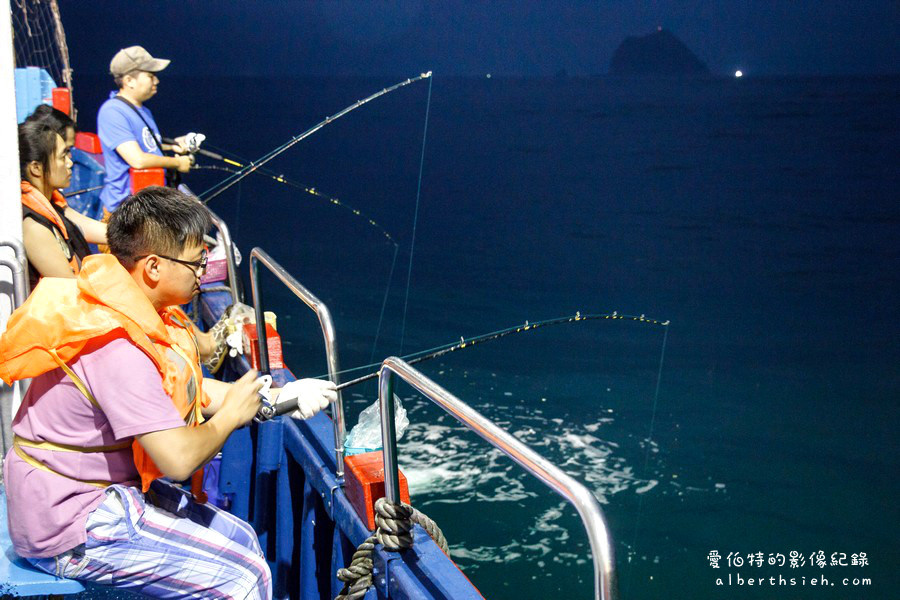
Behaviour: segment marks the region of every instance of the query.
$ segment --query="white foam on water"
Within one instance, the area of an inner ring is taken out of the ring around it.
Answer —
[[[658,485],[658,480],[650,480],[646,485],[636,488],[635,491],[636,494],[642,494],[652,489]]]
[[[483,538],[470,546],[463,540],[452,540],[452,555],[468,571],[485,564],[500,564],[519,561],[533,562],[546,556],[555,563],[573,565],[585,560],[584,552],[589,551],[581,524],[574,509],[536,481],[532,476],[497,449],[491,447],[444,412],[424,414],[425,403],[418,399],[406,402],[412,422],[401,443],[399,462],[408,480],[414,504],[427,513],[429,504],[464,506],[469,503],[493,503],[510,515],[509,523],[493,524],[509,534],[497,535],[503,544],[485,546]],[[586,423],[559,416],[561,410],[554,403],[540,404],[537,396],[503,404],[496,396],[476,401],[472,407],[589,488],[601,504],[609,504],[616,495],[676,495],[713,492],[713,482],[705,489],[681,483],[671,474],[664,474],[664,456],[655,440],[647,439],[645,432],[626,432],[611,409],[597,408],[598,415]],[[647,451],[653,454],[650,471],[642,472]],[[534,406],[553,407],[542,411]],[[473,523],[480,517],[472,515]]]

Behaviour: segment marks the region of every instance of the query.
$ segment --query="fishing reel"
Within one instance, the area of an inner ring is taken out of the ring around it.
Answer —
[[[268,374],[262,376],[256,381],[261,382],[262,386],[258,394],[261,402],[261,406],[253,420],[259,423],[270,420],[276,416],[276,407],[271,400],[271,394],[272,376]]]
[[[183,144],[190,154],[195,154],[200,148],[201,144],[205,141],[206,137],[204,134],[192,132],[190,132],[183,137]]]
[[[172,145],[180,145],[193,157],[193,155],[199,152],[203,153],[200,147],[206,138],[205,134],[190,132],[180,138],[180,141],[172,138],[165,137],[161,138],[164,143]]]

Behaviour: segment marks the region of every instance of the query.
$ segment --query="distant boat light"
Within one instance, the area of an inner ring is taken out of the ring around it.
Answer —
[[[739,78],[743,76],[743,72],[740,70],[736,70],[734,76],[737,78]]]

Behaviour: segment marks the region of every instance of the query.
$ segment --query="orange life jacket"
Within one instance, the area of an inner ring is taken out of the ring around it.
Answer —
[[[160,373],[163,388],[188,426],[197,426],[203,422],[201,407],[208,405],[203,396],[198,347],[186,315],[175,306],[158,313],[117,259],[110,255],[92,255],[86,258],[77,279],[43,278],[23,305],[13,313],[0,340],[0,377],[9,384],[17,380],[34,377],[60,367],[73,376],[67,365],[75,359],[89,342],[126,336],[150,358]],[[133,445],[135,464],[141,476],[143,490],[147,491],[151,482],[163,475],[136,440]],[[198,471],[192,478],[192,489],[198,500],[204,501],[201,482],[202,472]],[[58,449],[72,448],[60,441]],[[95,403],[89,393],[82,389],[88,399]]]
[[[69,242],[70,236],[64,221],[54,208],[53,203],[63,209],[67,208],[67,203],[64,197],[58,190],[54,190],[52,197],[52,203],[28,181],[22,180],[20,184],[22,204],[47,219],[56,226],[56,228],[63,237],[61,244],[67,244],[69,248],[68,255],[69,264],[76,276],[80,270],[79,260]]]

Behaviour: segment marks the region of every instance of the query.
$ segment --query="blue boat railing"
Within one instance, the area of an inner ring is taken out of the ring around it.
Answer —
[[[497,449],[503,452],[522,467],[560,495],[575,507],[586,529],[591,549],[594,568],[594,599],[599,600],[611,600],[616,594],[614,559],[608,527],[599,504],[594,495],[585,486],[566,474],[559,468],[401,359],[389,356],[383,363],[379,375],[379,396],[384,457],[386,499],[395,504],[400,502],[396,436],[394,426],[393,386],[395,374]]]
[[[259,348],[259,358],[260,372],[269,373],[268,347],[265,330],[264,313],[258,279],[259,264],[263,265],[275,275],[290,291],[307,305],[317,315],[324,338],[329,379],[338,385],[340,369],[335,331],[330,312],[327,307],[302,285],[278,263],[259,247],[254,247],[250,254],[250,275],[253,303],[255,311]],[[334,453],[338,479],[343,478],[343,446],[346,435],[342,394],[338,390],[336,400],[331,406],[335,444]]]

